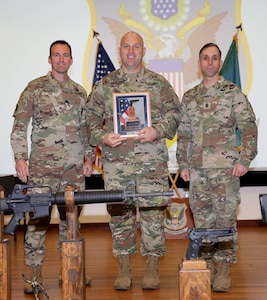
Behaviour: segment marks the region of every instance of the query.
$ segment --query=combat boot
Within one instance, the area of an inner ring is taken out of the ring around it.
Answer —
[[[149,255],[147,257],[145,274],[142,283],[142,289],[149,290],[154,290],[159,289],[160,285],[160,280],[158,272],[158,257]]]
[[[118,256],[119,262],[119,273],[117,278],[114,283],[114,288],[117,290],[129,290],[132,284],[132,279],[131,268],[130,255],[120,255]]]
[[[204,260],[206,261],[207,267],[210,271],[211,286],[214,282],[216,273],[217,273],[216,264],[214,260],[214,259],[211,258],[209,259]]]
[[[39,266],[30,267],[31,270],[30,277],[26,279],[30,282],[26,282],[26,283],[24,287],[24,293],[27,294],[32,294],[34,293],[33,286],[31,283],[32,282],[38,282],[41,286],[42,284],[41,266],[42,265],[37,265]]]
[[[222,263],[221,261],[220,267],[215,277],[215,278],[214,282],[212,286],[212,290],[216,292],[226,292],[230,290],[231,284],[231,265],[229,262],[223,261]]]

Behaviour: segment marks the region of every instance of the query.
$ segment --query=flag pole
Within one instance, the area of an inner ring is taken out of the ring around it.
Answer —
[[[99,38],[99,33],[97,32],[93,29],[93,38],[96,38],[98,43],[97,42],[97,47],[95,61],[95,70],[93,80],[93,86],[95,85],[97,81],[101,79],[105,76],[111,72],[115,70],[115,68],[107,53],[104,48],[102,44],[102,42]],[[101,161],[101,152],[102,150],[100,146],[96,146],[95,153],[95,160],[93,163],[93,168],[98,174],[102,174],[103,176],[103,165]],[[105,120],[103,120],[103,128],[105,125]]]

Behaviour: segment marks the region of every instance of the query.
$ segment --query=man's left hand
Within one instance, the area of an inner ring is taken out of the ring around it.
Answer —
[[[156,129],[153,127],[148,127],[141,129],[138,134],[138,136],[133,139],[138,140],[140,140],[141,143],[148,142],[152,142],[158,138],[158,135]]]
[[[236,164],[233,169],[232,175],[235,176],[239,177],[244,175],[248,172],[248,168],[240,164]]]

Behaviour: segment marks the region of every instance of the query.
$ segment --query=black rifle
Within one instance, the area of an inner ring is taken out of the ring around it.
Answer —
[[[3,232],[7,234],[14,234],[15,231],[21,220],[25,219],[25,213],[32,212],[32,219],[48,216],[49,214],[50,207],[55,204],[59,206],[65,206],[65,192],[58,192],[54,194],[49,186],[34,186],[17,184],[14,188],[12,194],[4,198],[0,199],[0,211],[13,211],[13,215]],[[134,182],[131,182],[125,190],[101,191],[86,191],[74,192],[74,200],[76,205],[99,203],[113,203],[117,202],[125,204],[135,203],[138,197],[172,196],[174,191],[149,193],[136,193],[136,186]],[[36,188],[48,191],[44,193],[30,193],[29,191]]]
[[[186,236],[190,239],[190,243],[186,254],[186,259],[190,260],[191,259],[197,259],[199,256],[200,249],[202,244],[202,241],[205,239],[210,240],[212,245],[213,244],[215,243],[218,237],[222,237],[229,236],[233,235],[235,233],[235,229],[232,227],[224,229],[210,229],[194,228],[190,230],[188,236]]]

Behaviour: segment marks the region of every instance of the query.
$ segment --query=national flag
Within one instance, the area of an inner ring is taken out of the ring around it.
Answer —
[[[166,59],[162,60],[158,59],[157,60],[153,60],[149,61],[149,68],[153,71],[158,73],[167,79],[173,88],[176,94],[178,95],[179,99],[182,99],[183,93],[183,84],[184,86],[183,77],[183,60],[181,59]],[[177,139],[177,133],[174,138],[171,140],[166,139],[166,144],[168,148],[168,149],[175,143],[176,145]]]
[[[164,60],[153,60],[149,61],[149,69],[153,71],[158,73],[167,79],[180,99],[182,99],[183,91],[183,63],[182,59],[168,59]]]
[[[98,44],[96,57],[95,66],[95,70],[93,82],[93,85],[95,85],[95,83],[111,72],[115,70],[115,68],[106,51],[101,41]]]
[[[121,115],[120,120],[120,125],[125,125],[125,124],[129,117],[128,118],[129,113],[128,109],[129,107],[129,103],[128,99],[124,98],[120,99],[120,104],[119,102]]]
[[[102,174],[103,172],[103,165],[101,159],[101,148],[98,146],[96,146],[95,153],[95,159],[94,164],[93,166],[95,171],[97,171],[97,173]]]
[[[225,58],[224,62],[221,69],[220,73],[225,79],[229,80],[234,83],[241,88],[241,84],[239,68],[238,51],[238,40],[237,33],[233,38],[233,40]],[[241,134],[239,130],[237,128],[236,133],[236,138],[237,146],[240,147],[241,145]]]
[[[222,76],[226,79],[231,81],[237,85],[241,88],[241,84],[239,68],[238,51],[238,39],[237,35],[235,35],[228,51],[222,67],[220,72]]]
[[[111,72],[115,70],[115,68],[104,47],[101,41],[99,41],[97,48],[95,64],[95,69],[93,81],[93,85],[95,85],[98,81]],[[103,174],[103,165],[101,161],[101,148],[100,146],[96,146],[95,153],[95,160],[93,163],[94,172],[99,174]],[[104,122],[102,126],[105,126]]]

